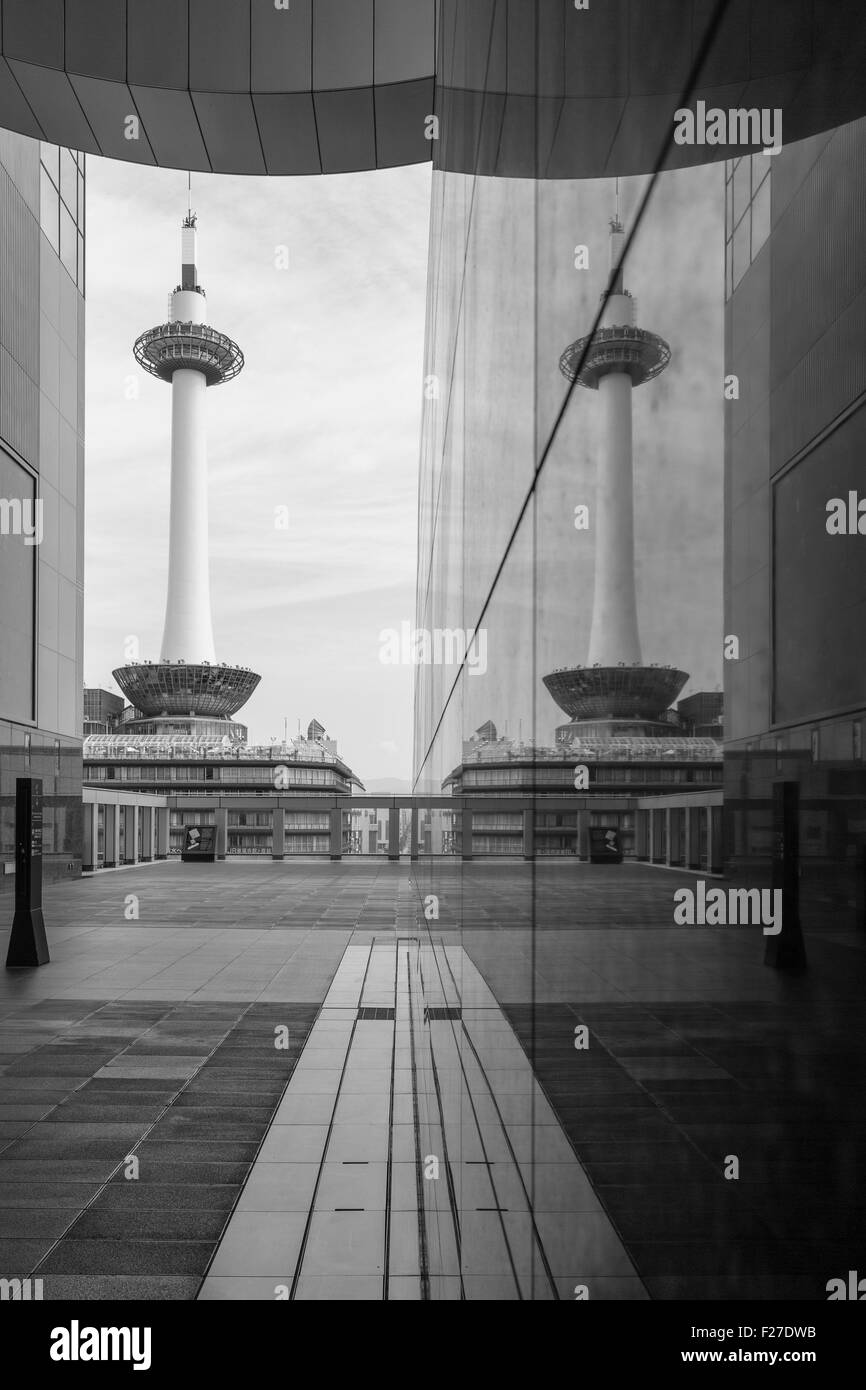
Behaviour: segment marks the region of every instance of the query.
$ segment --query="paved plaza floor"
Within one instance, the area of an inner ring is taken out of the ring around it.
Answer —
[[[45,890],[51,964],[0,976],[0,1277],[39,1277],[45,1299],[533,1299],[826,1298],[826,1282],[862,1265],[866,1202],[858,1184],[866,1143],[862,1078],[865,941],[832,925],[806,939],[809,970],[793,978],[766,967],[760,927],[674,927],[672,894],[695,876],[646,867],[516,862],[266,862],[238,859],[211,866],[168,862],[109,872]]]

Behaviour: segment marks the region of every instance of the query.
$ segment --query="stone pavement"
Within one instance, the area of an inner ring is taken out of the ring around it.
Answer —
[[[760,929],[672,927],[672,892],[694,877],[627,864],[616,870],[569,863],[276,863],[231,859],[216,867],[165,863],[108,873],[45,892],[51,965],[0,976],[0,1277],[42,1277],[45,1298],[345,1297],[396,1298],[571,1298],[581,1282],[590,1297],[825,1298],[826,1281],[861,1265],[866,1208],[857,1184],[866,1142],[862,1083],[864,942],[831,927],[806,941],[810,972],[792,980],[764,967]],[[285,1230],[285,1250],[260,1271],[246,1229],[277,1214]],[[588,1048],[575,1048],[575,1029],[586,1025]]]

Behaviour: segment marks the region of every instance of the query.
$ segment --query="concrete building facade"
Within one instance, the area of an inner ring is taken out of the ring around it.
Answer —
[[[15,779],[24,776],[42,778],[44,799],[44,876],[47,881],[79,874],[82,860],[81,766],[83,641],[84,413],[84,155],[0,130],[0,894],[12,892],[14,860]]]

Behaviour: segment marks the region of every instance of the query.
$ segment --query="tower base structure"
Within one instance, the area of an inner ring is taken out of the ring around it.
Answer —
[[[544,677],[544,684],[561,709],[571,717],[569,723],[556,727],[556,742],[592,756],[617,745],[624,750],[647,756],[658,751],[653,745],[661,739],[674,750],[684,740],[679,717],[669,706],[675,701],[688,679],[688,674],[673,667],[629,666],[623,664],[611,667],[576,667],[559,670]]]
[[[123,731],[130,734],[226,737],[233,743],[246,742],[247,727],[234,722],[231,716],[245,704],[262,677],[248,669],[217,664],[153,663],[132,663],[112,671],[114,679],[136,712],[136,717],[124,723]]]
[[[665,713],[674,702],[688,680],[688,673],[672,667],[648,666],[631,666],[620,664],[616,666],[591,666],[560,669],[544,677],[544,684],[555,701],[573,721],[622,720],[665,723]]]

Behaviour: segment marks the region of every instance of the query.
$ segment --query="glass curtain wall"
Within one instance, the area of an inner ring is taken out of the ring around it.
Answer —
[[[737,390],[726,353],[725,302],[768,252],[771,155],[632,174],[626,157],[603,178],[547,177],[551,113],[541,93],[557,56],[542,16],[525,30],[517,59],[516,6],[442,7],[439,71],[475,89],[474,103],[445,103],[443,119],[463,117],[461,160],[439,158],[433,180],[418,532],[414,793],[453,793],[459,855],[423,854],[415,869],[417,937],[411,971],[414,1034],[428,1108],[417,1117],[429,1157],[445,1156],[446,1180],[424,1182],[429,1298],[717,1297],[733,1269],[742,1297],[784,1296],[791,1276],[780,1245],[761,1267],[756,1207],[722,1182],[705,1116],[748,1080],[735,1015],[762,993],[749,972],[763,968],[760,935],[688,949],[674,933],[674,889],[695,882],[636,862],[708,864],[707,835],[721,836],[721,817],[700,788],[721,789],[721,728],[688,729],[675,703],[702,692],[719,712],[725,669],[725,435]],[[510,139],[504,89],[521,85],[516,63],[524,63],[522,126],[526,149],[522,176],[494,175],[498,148]],[[646,852],[637,844],[637,796],[648,807],[653,785],[684,798],[651,811]],[[737,198],[750,232],[745,251],[729,220]],[[673,125],[667,141],[642,168],[659,168],[673,149]],[[687,105],[712,50],[701,57],[681,100]],[[767,514],[757,509],[748,525],[760,539]],[[460,656],[447,661],[450,637],[460,633]],[[727,566],[745,563],[736,536]],[[690,1270],[687,1244],[698,1240],[702,1251]],[[600,100],[592,115],[600,126],[610,115]],[[525,135],[531,105],[535,146]]]

